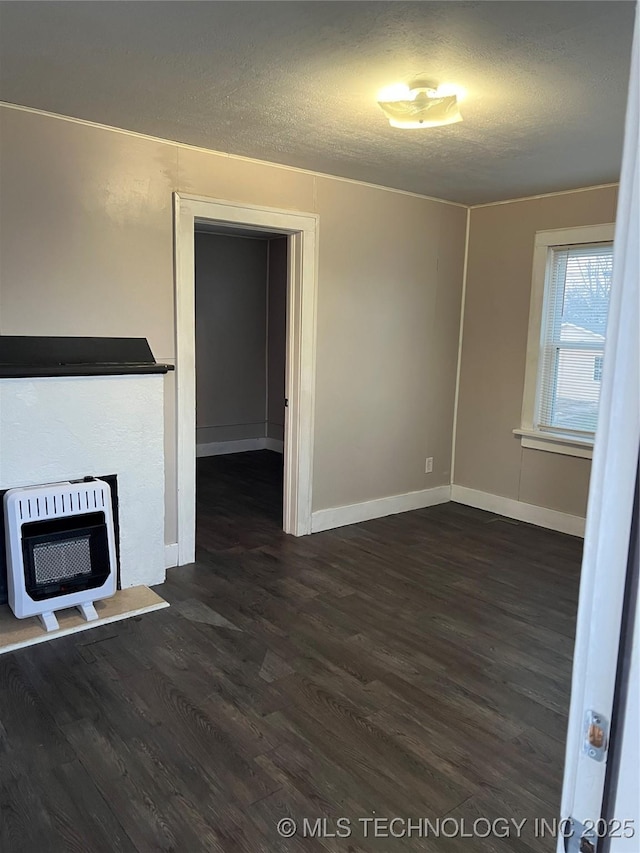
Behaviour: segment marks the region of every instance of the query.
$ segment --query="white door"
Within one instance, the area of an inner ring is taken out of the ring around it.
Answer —
[[[638,790],[639,751],[629,760],[629,749],[637,748],[637,731],[631,731],[638,712],[632,700],[625,723],[615,737],[625,738],[623,762],[615,765],[615,776],[630,774],[628,778],[612,779],[607,776],[608,761],[620,744],[609,742],[609,729],[619,697],[615,687],[619,653],[634,625],[623,625],[623,608],[629,567],[637,567],[637,551],[630,557],[632,524],[640,439],[640,308],[639,299],[640,185],[639,128],[640,80],[639,56],[639,19],[636,13],[635,33],[622,171],[615,236],[613,278],[598,427],[593,459],[583,558],[561,814],[562,822],[557,851],[638,853],[640,849],[640,814]],[[618,782],[618,798],[605,806],[605,785]],[[631,671],[629,690],[637,692],[637,669]],[[638,648],[631,652],[637,665]],[[618,807],[634,813],[615,813]],[[637,600],[637,587],[632,596]]]

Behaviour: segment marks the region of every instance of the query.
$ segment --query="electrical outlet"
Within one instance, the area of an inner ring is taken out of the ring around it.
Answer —
[[[432,473],[433,469],[433,457],[427,457],[426,460],[425,469],[425,473]]]

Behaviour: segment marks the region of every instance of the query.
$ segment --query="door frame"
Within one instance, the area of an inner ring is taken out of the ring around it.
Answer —
[[[283,530],[299,537],[311,533],[314,426],[316,336],[317,314],[317,254],[318,218],[317,214],[301,213],[184,194],[175,192],[174,197],[175,307],[176,319],[176,493],[177,513],[178,565],[186,565],[195,559],[196,420],[195,281],[194,229],[197,221],[204,220],[242,229],[265,230],[288,237],[287,311],[285,393],[289,405],[285,409]]]
[[[557,853],[579,851],[583,832],[597,851],[602,850],[600,817],[606,820],[614,815],[605,815],[607,786],[627,782],[616,778],[615,756],[621,742],[610,744],[611,731],[619,739],[623,733],[607,729],[622,711],[620,694],[616,692],[620,650],[626,647],[625,595],[633,557],[632,527],[640,442],[640,408],[637,389],[640,385],[640,355],[638,273],[640,266],[637,237],[640,221],[640,193],[638,182],[640,127],[640,16],[636,13],[621,176],[616,218],[611,295],[606,338],[599,413],[591,471],[579,599],[561,809],[561,817],[569,828],[570,837],[558,836]],[[609,754],[614,756],[613,772],[608,776]],[[618,814],[614,818],[637,819],[637,815]],[[610,841],[605,830],[602,840],[608,850]]]

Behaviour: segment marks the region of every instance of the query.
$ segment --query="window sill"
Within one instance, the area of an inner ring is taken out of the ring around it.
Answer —
[[[522,447],[550,452],[582,458],[592,459],[593,451],[593,441],[588,439],[581,439],[571,436],[524,429],[514,429],[513,434],[520,437]]]

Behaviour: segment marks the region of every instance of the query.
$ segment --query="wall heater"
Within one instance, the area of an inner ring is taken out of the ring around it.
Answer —
[[[17,619],[39,616],[46,631],[56,630],[59,626],[53,611],[75,606],[87,621],[99,618],[93,602],[114,595],[116,588],[117,566],[110,486],[104,481],[86,477],[85,480],[9,489],[4,496],[5,529],[7,556],[8,601]]]

